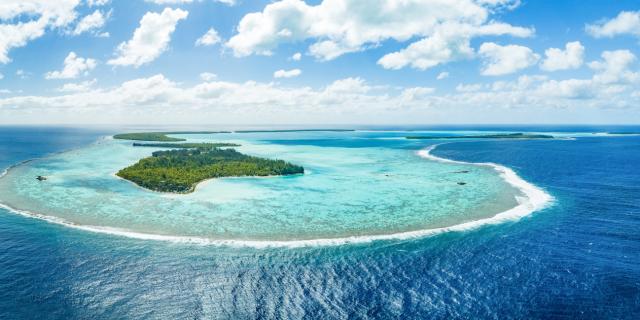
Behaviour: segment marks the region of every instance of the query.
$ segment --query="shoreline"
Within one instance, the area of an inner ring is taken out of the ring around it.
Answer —
[[[87,225],[80,225],[62,218],[35,213],[27,210],[17,209],[0,202],[0,207],[19,215],[42,220],[64,226],[90,232],[119,236],[141,240],[151,240],[187,244],[238,247],[246,247],[259,249],[272,248],[290,248],[332,246],[352,244],[362,244],[380,241],[415,239],[423,238],[449,232],[462,232],[476,229],[486,225],[493,225],[511,221],[516,221],[548,206],[552,202],[553,197],[541,189],[519,177],[514,171],[506,167],[493,163],[472,163],[441,158],[430,154],[440,144],[436,144],[416,152],[418,156],[432,161],[481,166],[489,166],[495,169],[504,180],[521,192],[525,196],[516,196],[517,206],[489,217],[444,227],[417,230],[390,234],[355,236],[336,238],[327,238],[296,240],[249,240],[227,239],[215,239],[193,236],[177,236],[146,233],[111,227]],[[25,163],[23,162],[8,168],[1,174],[0,178],[7,174],[10,169]]]

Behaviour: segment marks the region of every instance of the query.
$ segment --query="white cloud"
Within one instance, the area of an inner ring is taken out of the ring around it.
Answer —
[[[635,103],[632,94],[626,95],[639,85],[640,79],[640,73],[631,70],[632,64],[636,61],[636,57],[628,50],[618,50],[616,51],[606,51],[602,53],[602,60],[589,63],[589,67],[595,72],[591,78],[582,79],[548,80],[544,77],[529,77],[521,76],[517,84],[506,84],[499,86],[493,85],[501,90],[512,90],[521,95],[528,95],[539,98],[543,103],[549,103],[545,99],[556,102],[571,100],[579,100],[583,103],[589,103],[607,108],[617,105],[623,106]]]
[[[484,66],[481,73],[487,76],[495,76],[509,74],[533,65],[538,62],[540,56],[527,47],[516,45],[510,45],[502,46],[491,42],[487,42],[480,45],[479,54],[485,59]]]
[[[377,63],[388,69],[399,69],[408,66],[418,69],[423,70],[433,67],[440,64],[463,59],[468,59],[474,57],[474,51],[470,44],[470,40],[474,37],[486,35],[510,35],[518,37],[528,37],[534,33],[531,29],[522,28],[500,23],[492,23],[482,26],[476,26],[468,24],[445,24],[437,27],[432,35],[428,37],[410,44],[407,48],[385,55]]]
[[[138,67],[154,60],[158,57],[166,50],[171,39],[171,35],[174,31],[177,23],[188,16],[188,12],[180,9],[165,8],[160,14],[151,12],[147,12],[140,21],[140,25],[134,32],[132,39],[119,45],[117,49],[117,57],[108,61],[107,64],[123,66],[131,65]]]
[[[26,0],[22,1],[14,0],[4,1],[0,5],[0,26],[0,63],[6,64],[10,62],[9,51],[14,48],[23,47],[30,41],[41,37],[47,30],[65,27],[76,19],[76,14],[75,9],[78,5],[80,0],[61,0],[57,1],[43,0]],[[26,21],[16,18],[26,18]],[[9,23],[17,20],[17,22]]]
[[[195,44],[197,46],[210,46],[218,43],[222,40],[221,39],[216,30],[212,28],[210,28],[205,34],[198,39],[197,40]]]
[[[199,74],[200,78],[200,79],[206,82],[212,81],[216,79],[217,77],[217,75],[213,73],[205,72]]]
[[[604,51],[600,56],[604,59],[601,61],[594,61],[588,64],[590,68],[596,71],[596,75],[594,77],[594,81],[606,84],[612,84],[624,82],[635,82],[640,78],[640,74],[638,72],[634,72],[630,70],[631,65],[637,60],[634,54],[628,50],[617,50],[615,51]]]
[[[482,84],[458,84],[456,87],[456,91],[461,92],[473,92],[480,91],[482,88]]]
[[[0,79],[1,81],[4,77],[4,76],[1,72],[0,74]]]
[[[640,36],[640,11],[621,11],[616,18],[606,20],[586,26],[586,32],[597,38],[606,37],[611,37],[619,35],[628,34],[636,36]]]
[[[27,72],[22,69],[18,69],[15,74],[21,79],[25,79],[29,77],[30,73]]]
[[[618,110],[618,118],[607,118],[636,123],[640,120],[639,98],[636,84],[620,79],[616,84],[604,84],[593,79],[605,69],[597,69],[592,79],[548,80],[546,76],[524,75],[513,81],[496,81],[493,86],[484,84],[477,89],[450,93],[436,94],[433,88],[424,87],[406,88],[370,85],[362,78],[340,79],[319,88],[286,86],[276,83],[209,81],[192,86],[183,86],[160,75],[128,81],[118,86],[107,88],[90,87],[88,91],[42,96],[17,95],[0,99],[0,122],[24,123],[38,121],[45,117],[52,123],[94,122],[141,123],[210,123],[211,119],[227,123],[267,123],[271,124],[292,123],[364,123],[368,124],[397,123],[467,123],[498,122],[509,123],[554,122],[558,123],[581,122],[588,113],[594,121],[601,121],[604,108],[609,116]],[[601,63],[607,63],[604,57]]]
[[[366,84],[365,80],[358,77],[354,78],[352,77],[343,79],[337,80],[332,83],[326,87],[325,91],[329,93],[363,94],[369,92],[372,88]]]
[[[437,80],[441,80],[449,77],[449,72],[442,72],[438,74],[436,78]]]
[[[547,71],[553,71],[579,68],[583,64],[584,50],[584,46],[578,41],[570,42],[565,45],[565,50],[557,48],[550,48],[545,51],[546,58],[541,64],[540,68]]]
[[[63,70],[59,71],[54,71],[46,73],[45,78],[48,79],[69,79],[76,78],[81,75],[87,75],[89,71],[95,68],[97,64],[94,59],[78,57],[75,52],[70,52],[64,61],[64,65]]]
[[[404,100],[417,100],[422,97],[426,95],[429,95],[435,92],[435,89],[430,87],[414,87],[410,88],[407,88],[402,91],[401,95]]]
[[[574,99],[584,99],[592,97],[597,93],[593,89],[593,84],[591,80],[587,79],[568,79],[559,81],[552,80],[542,83],[538,89],[538,92],[550,97],[556,97]]]
[[[97,81],[97,79],[92,79],[94,80],[89,80],[77,83],[67,83],[65,84],[61,87],[57,89],[57,91],[62,92],[85,92],[90,90]]]
[[[605,51],[601,54],[602,60],[589,63],[589,67],[595,72],[591,78],[585,79],[549,80],[543,78],[531,79],[528,84],[536,83],[534,81],[542,81],[538,87],[533,89],[535,95],[542,97],[569,99],[578,99],[582,100],[591,99],[599,99],[604,106],[608,103],[613,104],[616,100],[625,99],[623,93],[631,90],[636,87],[640,81],[640,73],[631,70],[632,65],[636,61],[636,57],[629,50],[619,50],[615,51]],[[523,90],[529,88],[529,86],[521,87],[517,90]],[[630,100],[624,103],[635,103]],[[617,104],[623,104],[619,100]]]
[[[89,7],[98,6],[102,6],[107,4],[111,1],[109,0],[87,0],[87,4]]]
[[[291,56],[292,61],[293,60],[296,61],[300,61],[302,57],[302,54],[299,52],[295,53]]]
[[[276,78],[288,78],[295,77],[299,76],[302,72],[300,69],[296,69],[288,70],[281,69],[274,72],[273,77]]]
[[[93,13],[84,17],[77,23],[75,28],[72,32],[73,35],[79,35],[85,32],[93,32],[98,35],[103,36],[108,36],[108,33],[102,33],[98,34],[97,31],[101,29],[105,24],[107,20],[111,13],[103,14],[100,10],[95,10]]]
[[[385,56],[378,62],[385,68],[396,69],[410,65],[419,69],[423,69],[452,60],[470,57],[473,53],[468,41],[474,37],[484,35],[499,35],[528,36],[534,33],[532,29],[514,27],[504,23],[489,21],[493,6],[503,5],[517,1],[500,1],[491,3],[468,0],[447,1],[441,0],[405,0],[371,1],[364,4],[358,0],[325,0],[317,5],[309,5],[300,0],[283,0],[266,5],[262,12],[256,12],[245,15],[239,23],[236,34],[225,44],[239,57],[255,54],[270,55],[279,44],[297,42],[312,39],[316,41],[309,48],[309,53],[320,60],[330,60],[346,53],[360,51],[378,45],[383,41],[390,39],[402,42],[418,37],[424,38],[402,50]]]
[[[146,0],[144,1],[149,2],[161,5],[180,4],[192,3],[193,2],[197,0]],[[232,6],[236,4],[236,0],[214,0],[214,2],[217,2]],[[203,0],[198,0],[201,1]]]
[[[547,80],[549,77],[542,75],[522,75],[518,77],[517,81],[505,81],[501,80],[495,81],[490,86],[492,91],[503,91],[507,90],[516,91],[521,91],[529,89],[535,84],[537,84]]]

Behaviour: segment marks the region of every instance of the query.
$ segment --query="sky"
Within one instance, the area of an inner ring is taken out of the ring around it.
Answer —
[[[640,1],[559,0],[555,1],[512,0],[295,0],[264,1],[233,0],[0,0],[0,124],[356,124],[640,124]]]

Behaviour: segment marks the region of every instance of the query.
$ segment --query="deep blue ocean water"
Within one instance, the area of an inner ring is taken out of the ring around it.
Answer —
[[[420,239],[331,247],[255,249],[190,245],[138,240],[86,232],[16,215],[0,209],[0,319],[64,319],[73,318],[118,319],[128,318],[177,319],[217,318],[225,319],[286,318],[330,319],[503,318],[533,319],[564,318],[599,319],[607,318],[640,319],[640,170],[640,137],[593,137],[566,140],[540,141],[482,141],[445,144],[434,151],[437,156],[472,162],[496,162],[514,169],[521,177],[543,188],[556,198],[552,206],[519,221]],[[0,169],[21,161],[85,145],[104,135],[104,131],[62,128],[0,127]],[[640,131],[636,128],[529,127],[530,131]],[[388,141],[363,139],[360,143],[394,147]],[[304,141],[319,145],[340,144],[339,140]],[[417,141],[395,147],[420,148]]]

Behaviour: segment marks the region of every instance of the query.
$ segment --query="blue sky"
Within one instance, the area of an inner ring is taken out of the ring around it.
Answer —
[[[640,119],[640,72],[637,58],[640,41],[640,3],[633,1],[401,0],[326,0],[322,1],[174,0],[122,1],[114,0],[2,0],[0,10],[0,123],[108,123],[344,124],[525,123],[637,123]],[[215,36],[197,43],[210,30]]]

